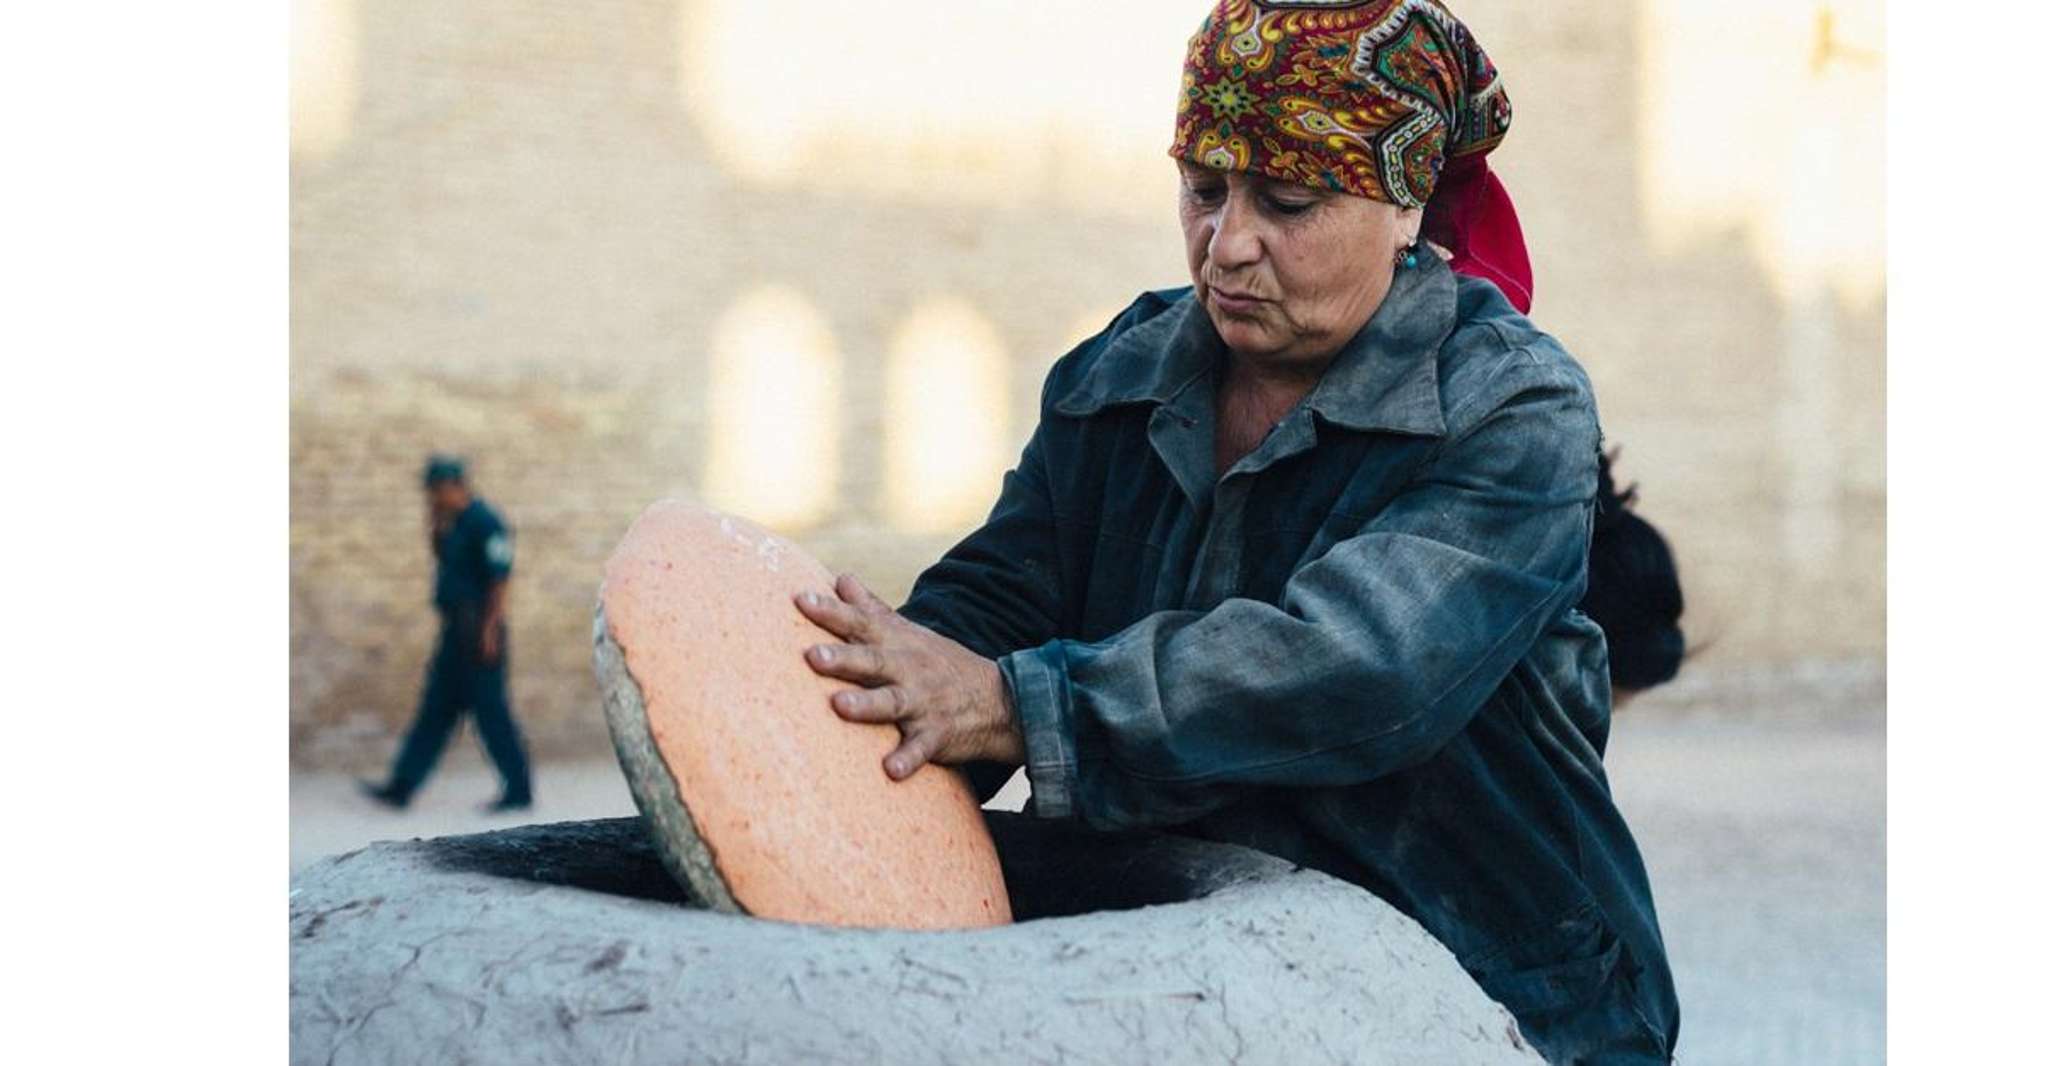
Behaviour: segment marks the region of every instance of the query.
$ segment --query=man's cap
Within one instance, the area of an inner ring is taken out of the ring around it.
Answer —
[[[450,481],[459,482],[463,481],[465,476],[465,467],[462,459],[453,455],[435,454],[427,460],[423,473],[423,483],[428,486]]]

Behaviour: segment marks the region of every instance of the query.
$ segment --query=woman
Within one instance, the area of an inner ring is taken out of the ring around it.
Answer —
[[[813,670],[852,683],[830,702],[848,720],[897,723],[904,739],[883,768],[899,780],[929,761],[965,766],[986,794],[1023,763],[1036,815],[1106,828],[1154,826],[1259,848],[1354,881],[1410,914],[1440,939],[1556,1062],[1666,1062],[1678,1011],[1643,866],[1602,772],[1610,696],[1601,631],[1574,608],[1585,585],[1600,439],[1589,383],[1577,364],[1511,304],[1528,302],[1528,267],[1506,198],[1483,160],[1507,129],[1510,108],[1496,73],[1465,27],[1432,0],[1293,4],[1224,0],[1190,41],[1173,144],[1191,288],[1145,295],[1049,372],[1038,426],[986,522],[924,574],[896,613],[851,578],[799,598],[799,610],[840,640],[807,651]],[[1449,265],[1426,248],[1424,236],[1452,251]]]

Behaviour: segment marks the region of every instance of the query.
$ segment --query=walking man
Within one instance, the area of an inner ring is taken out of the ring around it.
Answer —
[[[492,814],[531,807],[532,797],[528,764],[507,698],[505,601],[513,556],[511,532],[493,509],[469,490],[461,459],[439,455],[429,459],[424,474],[432,549],[437,560],[434,601],[441,618],[440,634],[416,716],[385,784],[360,783],[368,796],[392,808],[404,808],[438,760],[463,710],[472,712],[480,738],[503,780],[502,795],[485,809]]]

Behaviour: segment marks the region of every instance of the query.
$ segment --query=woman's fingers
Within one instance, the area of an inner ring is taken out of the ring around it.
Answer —
[[[806,653],[807,661],[816,674],[867,685],[879,685],[895,680],[884,652],[878,647],[861,644],[822,644],[811,647]]]
[[[874,623],[870,615],[831,594],[808,590],[797,595],[795,601],[799,611],[815,624],[844,640],[865,642],[874,636]]]
[[[844,601],[854,607],[865,615],[873,617],[885,616],[892,613],[892,609],[872,593],[852,573],[843,573],[836,579],[835,592]]]
[[[853,689],[836,692],[831,699],[831,706],[841,717],[853,722],[882,723],[899,721],[911,715],[910,703],[904,690],[900,686],[889,685],[872,689]]]
[[[796,605],[807,618],[846,643],[814,645],[804,655],[813,672],[861,686],[832,693],[829,706],[844,720],[860,723],[894,723],[902,735],[901,743],[884,759],[884,771],[893,780],[902,781],[945,751],[949,760],[974,757],[986,747],[1001,755],[1005,749],[984,744],[984,705],[992,685],[981,682],[977,667],[994,678],[995,665],[899,616],[850,573],[837,576],[831,593],[811,589],[797,594]]]
[[[885,772],[893,780],[902,781],[932,759],[940,747],[942,735],[939,729],[921,729],[906,734],[902,742],[884,761]]]

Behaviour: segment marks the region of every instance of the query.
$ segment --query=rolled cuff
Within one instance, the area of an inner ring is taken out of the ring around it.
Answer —
[[[1055,640],[1035,649],[1016,651],[999,659],[998,667],[1010,689],[1026,750],[1026,768],[1031,787],[1031,811],[1040,818],[1057,819],[1075,818],[1074,791],[1078,772],[1065,652],[1062,641]]]

